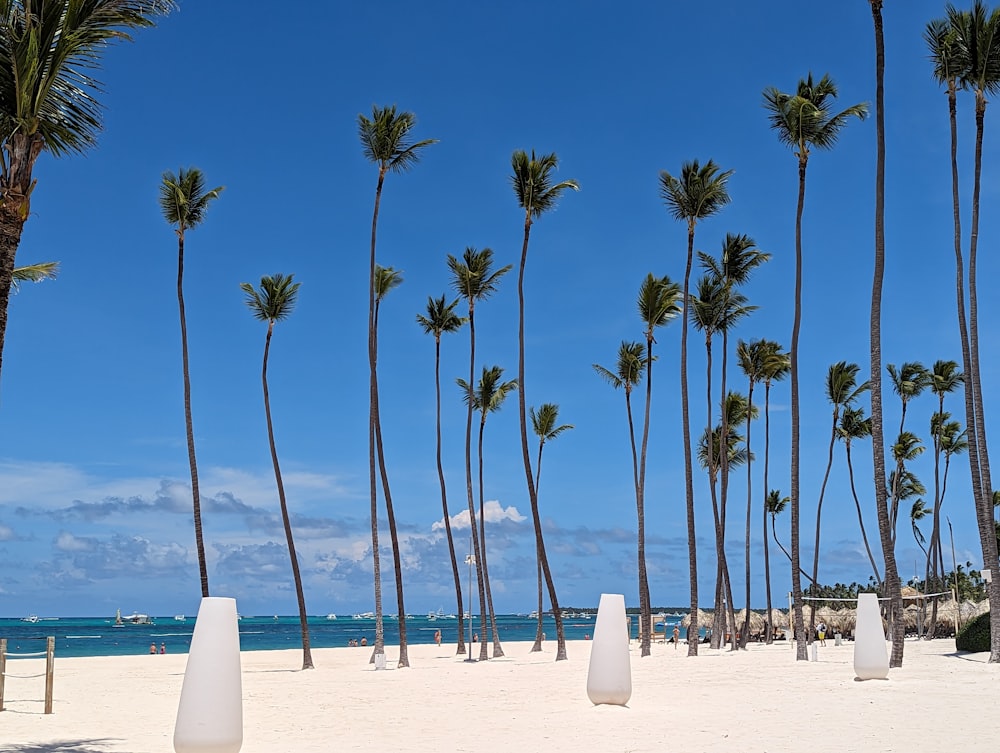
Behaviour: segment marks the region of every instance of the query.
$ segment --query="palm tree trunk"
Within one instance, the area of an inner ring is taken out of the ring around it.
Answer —
[[[22,132],[15,132],[6,139],[7,167],[0,179],[0,369],[2,369],[2,358],[8,315],[8,308],[16,255],[20,242],[24,224],[29,214],[30,193],[33,182],[32,174],[34,165],[44,145],[44,140],[39,133],[29,134]]]
[[[647,335],[647,352],[646,395],[644,421],[637,489],[638,551],[639,586],[640,602],[640,623],[642,639],[640,645],[641,656],[650,656],[651,630],[651,609],[645,548],[645,529],[644,506],[645,476],[648,440],[650,423],[650,414],[652,383],[651,375],[653,362],[652,348],[653,342],[652,335]]]
[[[524,297],[523,282],[532,221],[530,208],[526,210],[523,241],[518,280],[519,321],[518,336],[518,402],[522,455],[530,503],[532,507],[538,551],[541,556],[543,570],[548,590],[555,623],[557,638],[557,649],[556,662],[567,658],[564,628],[555,588],[545,550],[539,515],[537,511],[538,501],[532,473],[527,435],[525,380],[524,333]]]
[[[187,445],[192,491],[194,528],[199,569],[202,597],[210,597],[203,535],[199,487],[191,407],[191,397],[186,319],[183,291],[184,249],[184,226],[177,229],[178,239],[178,265],[177,288],[181,335],[184,405]]]
[[[801,227],[804,204],[808,154],[805,144],[800,144],[799,159],[799,187],[795,229],[795,248],[796,268],[794,302],[794,315],[790,349],[791,415],[791,471],[790,494],[791,516],[791,570],[793,605],[792,623],[796,647],[796,660],[808,660],[802,609],[802,592],[800,575],[800,544],[799,540],[800,520],[799,472],[800,460],[800,450],[799,433],[800,425],[798,369],[798,345],[801,322],[802,255]]]
[[[749,638],[750,622],[751,582],[751,547],[750,543],[751,537],[752,513],[752,481],[751,442],[751,416],[753,409],[753,392],[754,382],[751,378],[748,389],[748,403],[746,423],[747,471],[747,503],[745,527],[745,596],[746,614],[743,626],[740,648],[745,648]]]
[[[477,528],[471,464],[471,444],[473,407],[472,394],[468,395],[465,457],[467,488],[467,499],[469,512],[470,534],[472,545],[472,555],[475,559],[480,610],[480,630],[485,631],[487,626],[486,613],[486,597],[483,571],[479,564],[482,560],[481,544]],[[470,297],[469,304],[470,342],[469,387],[470,391],[474,382],[475,341],[474,308],[474,300]],[[480,660],[489,660],[484,631],[480,639]],[[469,617],[472,622],[472,594],[470,593]],[[471,649],[470,645],[469,654],[471,659]]]
[[[852,461],[851,456],[851,447],[849,439],[845,444],[845,450],[853,499],[855,503],[858,516],[860,529],[867,555],[871,564],[876,581],[881,582],[881,578],[867,538],[863,520],[862,510],[855,486]]]
[[[820,546],[821,522],[821,515],[825,492],[832,467],[836,435],[836,431],[839,409],[839,403],[834,407],[832,428],[828,451],[828,462],[821,486],[817,508],[816,529],[812,578],[813,584],[818,583],[818,569]],[[810,637],[814,634],[815,620],[815,610],[811,610],[809,633]]]
[[[484,406],[479,432],[478,443],[479,497],[479,503],[480,549],[482,556],[481,564],[488,608],[489,626],[494,648],[494,658],[503,657],[504,653],[500,642],[493,605],[488,572],[483,489],[483,438],[485,427],[485,417],[487,408]],[[485,633],[481,638],[485,647],[486,641]]]
[[[368,351],[370,378],[369,383],[370,412],[369,417],[369,456],[370,510],[372,533],[375,614],[375,638],[372,659],[373,663],[377,655],[384,654],[384,630],[381,591],[380,555],[379,546],[377,496],[375,431],[377,404],[377,389],[375,332],[374,328],[375,306],[375,257],[377,226],[381,194],[384,182],[385,168],[381,167],[379,172],[373,213],[370,250],[368,328]]]
[[[769,489],[768,484],[769,458],[769,395],[771,382],[769,378],[765,383],[765,444],[764,465],[763,486],[764,500],[762,504],[763,524],[762,529],[764,549],[765,581],[767,609],[766,625],[767,631],[766,643],[773,643],[774,627],[772,621],[772,606],[770,574],[769,549],[767,531],[767,521],[768,511],[766,501]]]
[[[686,265],[683,286],[683,302],[681,344],[680,371],[682,406],[683,441],[685,470],[685,487],[689,567],[690,609],[690,620],[688,632],[688,656],[698,655],[699,636],[698,613],[698,594],[696,540],[694,503],[692,449],[691,444],[687,366],[687,346],[689,323],[689,287],[693,256],[694,240],[694,221],[689,219]]]
[[[537,610],[537,621],[535,641],[531,649],[532,653],[542,651],[543,634],[543,578],[541,564],[541,559],[536,541],[537,596],[538,603]],[[540,478],[542,455],[542,451],[544,444],[544,440],[540,438],[536,468],[535,485],[537,494],[540,484]]]
[[[636,498],[637,514],[640,508],[640,482],[638,458],[630,396],[630,388],[626,384],[625,395],[631,452],[632,456],[634,489]],[[643,626],[642,611],[644,602],[641,576],[643,571],[644,557],[644,544],[641,537],[637,537],[639,579],[638,586],[639,603],[640,611],[637,637],[641,645],[648,628]],[[639,528],[640,533],[643,528]]]
[[[466,654],[464,636],[464,612],[460,577],[450,519],[447,500],[446,484],[442,462],[441,400],[440,379],[440,334],[435,336],[435,382],[436,404],[436,463],[441,491],[442,506],[444,523],[455,585],[457,605],[457,645],[456,654]]]
[[[899,578],[893,545],[892,531],[886,497],[885,450],[883,426],[881,337],[881,304],[885,264],[884,207],[885,154],[884,97],[884,44],[882,20],[882,0],[871,0],[871,5],[875,35],[876,63],[876,121],[877,145],[875,200],[875,229],[874,240],[875,252],[870,323],[871,418],[875,493],[881,543],[883,549],[885,580],[885,592],[890,601],[890,619],[893,640],[890,667],[902,667],[904,627],[902,619],[902,603]]]
[[[302,670],[314,668],[312,661],[306,609],[300,571],[296,553],[283,484],[276,449],[270,408],[267,375],[269,348],[274,324],[273,319],[269,324],[265,345],[262,372],[262,379],[266,419],[270,451],[274,470],[287,546],[290,558],[298,606],[301,630],[303,657]]]
[[[728,612],[729,622],[733,626],[731,650],[736,650],[738,646],[735,622],[735,610],[732,597],[731,576],[728,566],[728,559],[724,553],[728,494],[729,471],[728,452],[728,439],[729,431],[727,403],[728,331],[723,327],[722,332],[722,356],[720,390],[723,408],[721,417],[720,444],[720,503],[721,531],[723,547],[723,555],[722,566],[724,570],[723,576],[728,597]],[[748,619],[750,606],[749,600],[746,605]]]

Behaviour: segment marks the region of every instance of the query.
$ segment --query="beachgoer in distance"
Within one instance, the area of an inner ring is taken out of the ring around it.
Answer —
[[[473,636],[472,642],[474,643],[478,642],[479,638],[478,633],[474,633]]]
[[[366,646],[368,645],[367,638],[363,636],[360,641],[360,645],[362,646]]]
[[[827,627],[824,622],[821,621],[817,626],[818,637],[821,646],[825,646],[825,639],[826,635]]]
[[[435,631],[434,638],[436,645],[440,647],[442,640],[442,635],[440,629]]]
[[[150,647],[149,652],[151,655],[155,655],[157,652],[157,650],[155,642],[153,644],[152,642]]]
[[[166,653],[165,644],[166,643],[161,643],[159,651],[160,654],[164,654]]]
[[[672,637],[674,645],[675,651],[679,642],[679,634],[680,636],[679,626],[675,625],[672,632]]]

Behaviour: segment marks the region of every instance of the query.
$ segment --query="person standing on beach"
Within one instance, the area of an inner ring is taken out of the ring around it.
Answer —
[[[157,653],[157,650],[155,642],[150,644],[149,654],[154,655]]]
[[[672,635],[675,651],[679,642],[679,634],[680,636],[679,626],[675,625],[672,632]]]
[[[442,635],[440,629],[435,631],[434,638],[436,645],[440,647],[442,640]]]

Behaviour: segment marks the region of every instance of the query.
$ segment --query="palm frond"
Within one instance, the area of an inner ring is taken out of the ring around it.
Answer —
[[[294,275],[286,275],[279,273],[272,276],[265,276],[261,278],[259,290],[254,288],[250,283],[246,282],[239,284],[245,295],[245,303],[255,318],[262,321],[276,322],[287,318],[294,308],[301,283],[295,283],[293,279]]]
[[[373,106],[371,119],[362,114],[358,114],[358,132],[365,157],[370,161],[379,165],[380,169],[389,172],[402,172],[410,169],[419,161],[422,149],[437,142],[437,139],[427,139],[415,142],[409,141],[409,134],[417,122],[413,113],[404,111],[398,113],[395,105],[383,107]]]
[[[12,285],[15,290],[19,289],[20,284],[24,282],[39,282],[46,280],[54,279],[58,276],[59,266],[59,262],[45,262],[16,268],[12,271]]]

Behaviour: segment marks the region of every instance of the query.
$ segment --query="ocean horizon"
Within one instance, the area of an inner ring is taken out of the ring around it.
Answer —
[[[170,653],[188,653],[195,622],[195,616],[151,616],[148,622],[131,623],[126,616],[122,625],[116,625],[115,617],[58,617],[0,618],[0,638],[6,638],[8,657],[14,660],[16,654],[44,652],[48,636],[56,639],[56,657],[87,657],[149,654],[152,643]],[[298,615],[272,615],[268,616],[242,616],[239,622],[241,651],[301,649],[301,630]],[[366,639],[370,646],[375,639],[375,618],[364,615],[325,615],[308,617],[311,648],[349,647],[351,641]],[[454,644],[457,639],[457,618],[452,615],[407,615],[406,620],[407,644],[432,644],[436,630],[441,630],[443,644]],[[496,619],[501,642],[535,640],[537,618],[526,614],[497,614]],[[566,640],[584,640],[592,637],[596,620],[596,609],[592,612],[574,612],[563,617]],[[394,616],[384,616],[383,623],[385,644],[396,645],[399,641],[399,620]],[[548,614],[543,616],[543,630],[547,641],[555,640],[555,620]],[[683,614],[677,610],[663,614],[668,631],[680,624]],[[483,638],[478,615],[472,618],[472,632]],[[635,637],[638,620],[630,613],[631,633]],[[465,641],[469,643],[469,622],[465,621]]]

